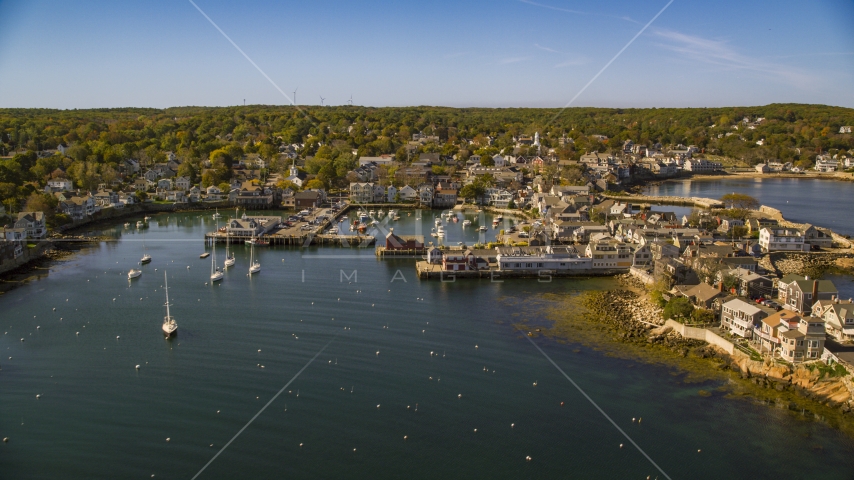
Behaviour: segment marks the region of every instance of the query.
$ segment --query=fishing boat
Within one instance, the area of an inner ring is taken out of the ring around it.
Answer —
[[[146,253],[145,240],[145,233],[143,230],[143,255],[140,261],[140,264],[147,264],[151,262],[152,258],[149,254]]]
[[[164,282],[166,294],[166,315],[163,321],[162,330],[167,337],[171,337],[177,333],[178,325],[174,318],[171,316],[169,308],[170,306],[168,295],[168,280],[165,270],[164,273]]]
[[[369,223],[370,219],[368,215],[364,212],[361,212],[359,217],[359,221],[362,225],[363,224]]]
[[[254,245],[261,247],[265,247],[270,245],[270,241],[262,237],[258,238],[254,240]]]
[[[466,220],[463,221],[462,224],[463,227],[470,226],[472,224],[471,220],[466,219]]]
[[[499,222],[503,221],[503,216],[501,215],[497,215],[494,219],[495,222]]]
[[[140,269],[131,269],[128,273],[128,278],[129,280],[141,276],[142,272]]]
[[[255,242],[253,241],[250,245],[250,260],[249,275],[260,272],[261,266],[259,262],[255,259],[254,254],[254,248]],[[253,238],[254,241],[254,235]]]
[[[234,255],[230,251],[229,246],[230,248],[230,239],[227,228],[225,229],[226,236],[226,256],[224,262],[224,268],[230,267],[234,265],[236,261]]]

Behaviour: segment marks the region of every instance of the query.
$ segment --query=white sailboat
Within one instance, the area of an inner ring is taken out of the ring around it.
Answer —
[[[259,262],[255,259],[254,254],[254,233],[253,236],[253,241],[250,246],[250,262],[249,273],[250,275],[256,273],[260,272],[261,266]]]
[[[211,284],[218,281],[222,280],[224,275],[222,271],[216,266],[216,250],[214,245],[213,251],[210,277],[211,281]]]
[[[230,241],[229,236],[228,227],[226,227],[226,257],[224,261],[224,268],[230,267],[234,265],[236,261],[234,256],[230,252],[229,247]]]
[[[168,280],[165,270],[164,272],[164,282],[166,294],[166,315],[163,321],[162,329],[164,333],[167,337],[171,337],[177,333],[178,326],[175,320],[171,315],[169,309],[170,305],[168,297]]]
[[[221,218],[221,216],[218,212],[218,209],[215,209],[215,214],[212,215],[212,218],[216,220],[217,219]]]
[[[143,229],[143,247],[144,253],[140,261],[140,264],[146,264],[151,262],[152,258],[149,254],[146,253],[145,248],[145,232]]]

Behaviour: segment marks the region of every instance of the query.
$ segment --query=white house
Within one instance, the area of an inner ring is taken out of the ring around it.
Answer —
[[[426,205],[432,205],[434,191],[432,186],[428,185],[424,185],[419,188],[418,193],[418,197],[421,204]]]
[[[61,192],[70,191],[74,190],[73,181],[68,179],[52,179],[47,182],[47,187],[53,192]]]
[[[839,132],[841,134],[848,133],[852,133],[852,126],[841,126]]]
[[[718,171],[722,169],[722,164],[718,162],[714,162],[704,159],[692,159],[684,160],[683,169],[695,173],[708,173]]]
[[[350,184],[350,203],[370,203],[374,201],[374,184],[372,183],[354,182]]]
[[[800,230],[789,228],[769,228],[767,227],[760,230],[759,240],[759,244],[763,252],[782,251],[791,251],[808,252],[811,246],[805,242],[805,235]]]
[[[179,176],[174,179],[174,184],[176,189],[180,190],[185,191],[189,190],[191,185],[190,178],[185,176]]]
[[[398,193],[402,201],[415,201],[418,197],[418,193],[412,186],[406,185],[398,190]]]
[[[223,192],[216,186],[212,185],[206,188],[206,201],[221,201],[224,197]]]
[[[387,200],[389,202],[394,202],[396,198],[397,193],[398,191],[393,185],[388,187]]]

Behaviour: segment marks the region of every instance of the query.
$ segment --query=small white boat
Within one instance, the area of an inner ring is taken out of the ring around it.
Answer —
[[[226,230],[226,257],[224,261],[224,268],[232,267],[235,263],[235,258],[229,249],[230,239],[227,229]]]
[[[221,218],[221,214],[218,213],[218,209],[214,212],[216,213],[212,215],[212,218],[216,220],[217,219]]]
[[[391,218],[395,221],[400,220],[400,216],[399,215],[395,215]]]
[[[462,224],[463,227],[470,226],[472,224],[471,220],[466,219],[466,220],[463,221]]]
[[[211,267],[211,276],[210,274],[211,283],[223,280],[224,274],[218,267],[216,263],[216,249],[214,245],[213,251]]]
[[[136,223],[136,227],[138,228],[142,228],[144,225],[145,224],[141,221],[137,221]]]
[[[440,218],[436,218],[434,222],[436,226],[442,225],[442,219]]]
[[[369,216],[372,217],[376,216],[376,211],[374,210],[370,210],[369,212]]]
[[[248,271],[250,275],[260,272],[261,266],[259,262],[255,259],[254,254],[254,242],[250,244],[250,266]],[[253,239],[254,241],[254,236]]]
[[[328,232],[330,234],[338,234],[339,232],[339,230],[337,226],[334,226],[330,228]]]
[[[151,217],[147,216],[145,216],[144,219],[145,222],[148,222],[149,221]]]
[[[143,255],[140,261],[141,266],[142,265],[147,264],[151,262],[152,258],[149,254],[146,253],[145,238],[145,232],[143,229]]]
[[[487,227],[486,226],[482,226],[477,229],[481,232],[485,232],[487,231]]]
[[[164,272],[164,282],[166,294],[166,315],[164,318],[162,326],[162,330],[167,337],[171,337],[177,333],[178,326],[176,321],[171,315],[169,309],[170,305],[168,297],[168,280],[165,270]]]
[[[128,279],[138,278],[142,273],[142,271],[137,269],[131,269],[128,273]]]
[[[128,228],[130,227],[130,223],[129,222],[125,222],[127,223],[124,223],[124,228]]]
[[[390,209],[388,213],[389,216],[392,217],[396,216],[397,214],[397,210],[393,209]]]

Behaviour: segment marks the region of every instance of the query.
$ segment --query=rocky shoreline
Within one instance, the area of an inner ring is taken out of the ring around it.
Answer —
[[[732,355],[703,341],[684,338],[668,326],[664,326],[660,310],[650,302],[641,284],[630,276],[619,276],[620,289],[588,291],[571,300],[580,314],[571,319],[566,318],[567,307],[553,309],[551,316],[555,324],[543,333],[559,341],[573,340],[622,358],[659,363],[677,368],[697,380],[711,380],[724,381],[723,388],[732,396],[754,398],[765,404],[791,411],[807,418],[822,421],[854,437],[854,383],[851,372],[839,376],[840,371],[816,364],[793,366],[769,360],[757,361],[737,350]],[[709,395],[705,390],[699,390],[698,395]]]

